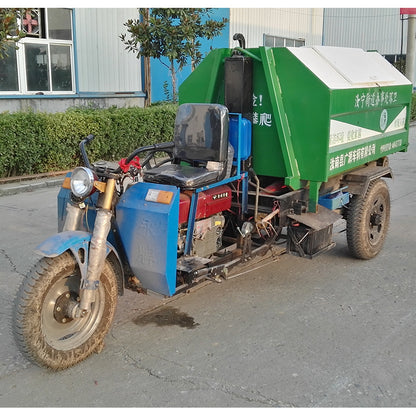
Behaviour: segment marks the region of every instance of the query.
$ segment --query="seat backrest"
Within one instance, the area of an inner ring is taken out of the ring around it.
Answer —
[[[173,153],[174,157],[180,160],[195,161],[206,161],[225,162],[227,159],[228,147],[228,132],[229,120],[227,107],[219,104],[193,104],[187,103],[179,106],[175,121],[174,142],[175,144]]]

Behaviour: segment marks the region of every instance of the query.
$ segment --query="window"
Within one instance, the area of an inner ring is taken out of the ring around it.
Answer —
[[[71,14],[68,9],[48,9],[48,37],[52,39],[72,40],[72,31]]]
[[[11,45],[8,51],[8,56],[0,61],[0,93],[29,94],[35,94],[74,93],[73,45],[72,36],[72,9],[56,8],[52,9],[32,9],[21,17],[19,24],[21,29],[26,35],[18,44],[17,50]]]
[[[264,46],[275,47],[296,47],[305,46],[305,39],[294,39],[276,36],[264,34],[263,37],[263,42]]]
[[[19,89],[18,83],[17,64],[16,55],[15,50],[14,43],[10,43],[12,44],[8,45],[3,59],[0,59],[0,91],[18,91]]]
[[[48,57],[48,52],[47,45],[37,44],[25,44],[25,51],[26,71],[27,89],[29,91],[46,91],[50,90],[49,82]]]

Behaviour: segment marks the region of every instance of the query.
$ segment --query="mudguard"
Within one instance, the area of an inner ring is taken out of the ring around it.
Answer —
[[[73,254],[80,268],[82,278],[86,279],[88,263],[89,245],[93,234],[83,231],[66,231],[53,235],[45,240],[36,247],[34,252],[44,257],[56,257],[68,250]],[[118,262],[118,268],[121,275],[116,277],[123,283],[123,267],[121,261],[117,252],[113,245],[107,241],[106,245],[107,253],[107,257],[112,253]]]
[[[90,233],[82,231],[65,231],[52,236],[48,238],[38,245],[35,249],[36,253],[46,257],[55,257],[61,254],[69,249],[72,251],[77,251],[81,248],[86,248],[88,251],[88,246],[92,236]]]

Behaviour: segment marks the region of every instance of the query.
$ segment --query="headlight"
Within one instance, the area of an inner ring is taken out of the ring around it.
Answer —
[[[94,173],[90,169],[83,167],[78,167],[73,170],[71,177],[71,190],[74,195],[80,198],[84,198],[91,194],[95,190],[94,186],[94,182],[95,178]]]

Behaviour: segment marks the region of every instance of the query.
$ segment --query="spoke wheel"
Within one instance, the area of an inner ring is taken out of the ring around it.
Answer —
[[[83,318],[73,318],[72,310],[76,307],[79,301],[80,272],[76,262],[72,255],[67,252],[55,258],[43,258],[37,263],[23,282],[16,297],[13,328],[16,341],[23,353],[32,361],[40,365],[56,370],[67,368],[83,360],[95,351],[101,350],[104,338],[110,327],[115,311],[117,299],[117,285],[115,273],[110,264],[106,261],[91,311]]]
[[[356,195],[351,199],[347,216],[347,241],[349,249],[354,257],[362,259],[370,259],[376,256],[381,250],[387,234],[390,218],[390,199],[388,187],[384,180],[378,179],[371,182],[368,188],[367,192],[364,196]]]

